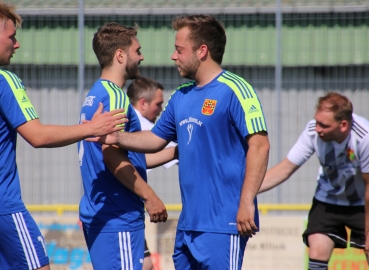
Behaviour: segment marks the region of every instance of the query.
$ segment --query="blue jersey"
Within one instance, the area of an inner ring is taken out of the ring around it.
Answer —
[[[144,228],[144,205],[142,199],[133,193],[115,178],[103,161],[102,149],[101,144],[83,141],[78,143],[79,153],[79,159],[84,189],[84,193],[80,203],[80,218],[89,231],[96,232],[107,232],[130,231]],[[125,126],[124,131],[132,132],[141,130],[140,123],[136,114],[133,108],[130,104],[128,97],[118,86],[111,82],[106,80],[97,80],[93,86],[85,99],[81,112],[81,119],[90,120],[97,109],[100,101],[104,106],[104,111],[109,111],[119,108],[125,108],[125,112],[129,121]],[[142,178],[146,181],[146,162],[144,154],[122,150],[128,157]]]
[[[0,215],[9,214],[26,210],[24,203],[22,202],[19,178],[16,162],[16,145],[17,133],[16,128],[28,121],[38,118],[38,116],[26,94],[25,88],[19,78],[14,74],[8,71],[0,70],[0,206]]]
[[[172,94],[165,109],[151,132],[166,140],[178,142],[180,159],[179,166],[179,177],[182,200],[182,210],[178,225],[178,230],[188,230],[221,233],[237,234],[236,216],[238,209],[241,191],[244,181],[246,165],[246,156],[248,148],[246,141],[247,135],[267,130],[261,106],[257,95],[251,86],[242,78],[228,71],[224,71],[210,83],[202,87],[197,87],[195,82],[189,82],[182,85]],[[258,214],[256,210],[255,221],[258,225]]]

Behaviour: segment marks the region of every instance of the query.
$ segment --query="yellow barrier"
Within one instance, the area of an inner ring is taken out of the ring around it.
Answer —
[[[27,208],[30,212],[56,212],[59,216],[64,214],[64,212],[69,212],[67,211],[74,212],[78,212],[79,210],[79,205],[63,204],[56,204],[52,205],[28,205],[26,206]]]
[[[79,205],[63,204],[57,204],[53,205],[27,205],[27,209],[31,212],[55,212],[59,215],[63,215],[65,211],[66,212],[78,212],[79,208]],[[259,204],[258,207],[259,211],[263,214],[267,214],[270,211],[308,211],[312,205],[309,204]],[[166,204],[167,211],[180,211],[183,205],[180,204]]]

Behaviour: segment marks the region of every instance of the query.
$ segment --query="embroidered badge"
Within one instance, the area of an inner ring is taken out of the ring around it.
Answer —
[[[347,148],[346,153],[346,154],[350,161],[354,161],[356,158],[355,154],[353,150],[349,148]]]
[[[214,112],[216,105],[217,101],[215,100],[205,99],[204,104],[203,102],[202,110],[201,110],[204,115],[212,115]]]

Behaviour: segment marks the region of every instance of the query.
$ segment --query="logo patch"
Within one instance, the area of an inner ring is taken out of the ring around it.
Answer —
[[[256,112],[258,112],[258,109],[253,105],[252,105],[249,110],[248,113],[250,114]]]
[[[24,103],[28,102],[28,100],[24,95],[21,100],[22,103]]]
[[[354,161],[356,158],[355,154],[353,150],[349,148],[347,148],[346,153],[347,156],[350,161]]]
[[[95,96],[87,96],[84,101],[83,106],[92,106],[93,104],[93,102],[95,98]]]
[[[201,112],[205,115],[212,115],[214,112],[216,106],[217,100],[215,100],[205,99],[204,103],[203,104]]]
[[[187,146],[189,144],[192,138],[193,126],[193,124],[189,124],[187,127],[187,128],[189,135],[189,139],[187,143]]]

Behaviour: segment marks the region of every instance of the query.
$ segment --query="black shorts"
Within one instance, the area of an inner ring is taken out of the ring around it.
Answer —
[[[145,238],[145,244],[144,253],[144,257],[149,257],[151,254],[148,248],[147,243]]]
[[[365,247],[365,211],[364,206],[342,206],[329,204],[319,201],[314,198],[312,206],[309,213],[308,223],[307,228],[303,234],[303,241],[308,247],[308,235],[316,233],[324,234],[330,237],[335,243],[335,248],[346,248],[347,246],[348,237],[346,227],[351,230],[350,241],[350,247],[362,249]]]

